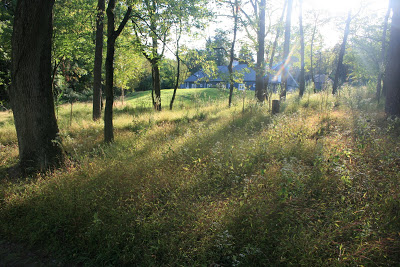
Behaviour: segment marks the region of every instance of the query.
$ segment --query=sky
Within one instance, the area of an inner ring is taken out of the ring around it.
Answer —
[[[360,6],[366,6],[367,9],[371,11],[386,10],[388,6],[388,0],[303,0],[304,4],[304,9],[312,9],[312,8],[316,9],[325,10],[332,15],[346,15],[350,8],[353,12],[357,12]]]
[[[325,12],[330,16],[334,18],[343,17],[343,21],[344,21],[350,9],[352,14],[356,14],[361,11],[366,13],[370,13],[382,16],[386,13],[389,4],[389,0],[303,0],[303,10],[305,11],[314,9],[317,10],[321,10]],[[340,42],[344,33],[335,25],[334,19],[332,22],[323,27],[322,33],[325,33],[324,38],[326,47],[331,47]]]
[[[349,10],[354,14],[358,13],[360,11],[360,7],[363,6],[363,12],[375,14],[383,17],[388,7],[389,0],[303,0],[303,13],[305,14],[311,10],[320,10],[328,16],[335,18],[341,17],[344,23]],[[201,37],[196,39],[186,38],[186,45],[191,48],[202,49],[204,48],[206,38],[214,36],[216,28],[228,29],[232,28],[233,22],[225,16],[221,16],[209,25],[200,35]],[[326,48],[332,47],[336,44],[341,42],[343,32],[335,24],[335,20],[333,20],[324,26],[321,30],[324,36]],[[292,23],[293,26],[297,26],[298,20],[298,0],[293,0]],[[281,14],[281,10],[275,10],[273,20],[277,21]],[[273,2],[278,8],[281,3],[283,8],[283,0],[266,0]],[[239,34],[239,39],[244,38],[244,33]]]

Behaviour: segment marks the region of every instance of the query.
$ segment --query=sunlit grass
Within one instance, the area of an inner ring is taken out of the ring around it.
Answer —
[[[166,105],[161,113],[152,111],[148,92],[127,97],[124,105],[116,103],[114,115],[115,143],[108,145],[103,144],[103,121],[91,121],[91,107],[89,103],[74,104],[72,122],[68,103],[59,108],[59,122],[62,139],[70,160],[66,167],[20,181],[3,178],[0,183],[0,235],[49,251],[56,257],[69,263],[91,265],[139,265],[150,266],[173,265],[271,266],[290,265],[320,266],[345,265],[392,265],[397,262],[399,243],[399,182],[400,152],[398,134],[400,122],[384,120],[382,113],[362,89],[357,89],[362,96],[361,101],[354,101],[359,95],[353,92],[335,98],[328,93],[306,94],[301,100],[292,93],[281,106],[282,114],[271,116],[267,105],[260,106],[253,101],[253,92],[248,92],[244,107],[240,92],[236,94],[233,107],[227,108],[227,92],[200,89],[196,91],[178,91],[183,99],[171,112]],[[11,131],[8,137],[1,137],[3,166],[8,166],[17,160],[16,133]],[[0,121],[9,121],[0,128],[1,134],[12,130],[11,113],[0,113]]]

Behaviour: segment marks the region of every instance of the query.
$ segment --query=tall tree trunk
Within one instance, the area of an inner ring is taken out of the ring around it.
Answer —
[[[300,75],[299,88],[299,96],[302,97],[304,93],[305,89],[305,60],[304,56],[305,50],[304,39],[303,22],[302,11],[302,7],[303,1],[301,0],[299,2],[300,13],[299,18],[300,37],[301,65]]]
[[[288,82],[287,82],[289,74],[289,68],[288,70],[290,60],[289,56],[290,52],[290,41],[291,21],[291,16],[292,10],[293,0],[288,0],[288,6],[286,19],[285,32],[284,53],[284,66],[282,78],[283,87],[282,91],[280,95],[280,98],[285,99],[286,97],[288,86]]]
[[[170,102],[170,110],[174,109],[173,108],[173,105],[176,95],[177,90],[179,85],[180,73],[180,65],[179,48],[179,44],[181,36],[182,31],[182,27],[181,22],[180,20],[179,27],[179,33],[177,37],[176,44],[177,47],[176,52],[177,68],[177,72],[176,81],[173,93],[173,95]]]
[[[269,72],[272,68],[274,63],[274,59],[277,45],[281,32],[281,28],[285,13],[286,10],[287,0],[284,0],[284,5],[281,16],[279,22],[278,28],[277,29],[275,38],[273,44],[269,61]],[[267,75],[267,77],[265,80],[265,85],[264,83],[265,90],[267,93],[267,98],[268,96],[269,77],[269,75]]]
[[[55,115],[51,75],[52,70],[51,59],[52,15],[54,0],[42,0],[38,1],[18,0],[14,20],[12,40],[12,64],[11,68],[12,84],[10,91],[10,95],[19,146],[19,166],[24,173],[37,170],[43,171],[51,167],[57,166],[63,161],[64,155],[58,135],[59,131]]]
[[[260,10],[258,32],[258,48],[257,53],[256,76],[256,85],[255,89],[258,102],[263,102],[265,98],[264,91],[264,85],[265,65],[264,61],[265,53],[265,16],[266,4],[266,0],[261,0],[260,5]]]
[[[159,60],[154,60],[152,66],[152,71],[153,91],[155,95],[155,98],[153,94],[153,105],[155,110],[157,111],[161,111],[161,86],[160,75],[159,64]]]
[[[285,13],[287,2],[287,0],[285,0],[283,10],[279,21],[279,25],[277,29],[276,35],[274,41],[271,52],[271,54],[269,62],[269,69],[272,69],[273,66],[276,49],[279,37],[280,37],[281,29],[281,25],[283,21]],[[267,82],[269,82],[268,79]]]
[[[115,5],[115,0],[110,0],[106,11],[107,13],[108,24],[107,27],[107,53],[105,66],[106,72],[106,85],[105,89],[106,95],[106,100],[104,122],[104,139],[106,143],[110,143],[114,140],[113,127],[113,109],[114,93],[113,89],[114,69],[113,62],[114,64],[115,41],[123,29],[126,24],[131,12],[131,7],[129,7],[122,21],[117,30],[114,30],[115,25],[115,17],[114,13]]]
[[[387,87],[386,98],[385,110],[387,114],[391,115],[400,116],[400,60],[399,62],[400,54],[400,3],[396,0],[391,0],[391,6],[393,10],[392,24],[390,34],[390,38],[388,58],[388,62],[386,68],[386,83]]]
[[[390,7],[389,5],[384,21],[381,43],[381,55],[380,59],[379,66],[380,67],[378,76],[377,81],[376,93],[376,97],[379,101],[380,100],[382,85],[382,80],[384,76],[385,71],[385,67],[386,49],[387,45],[386,44],[386,37],[388,25],[388,22],[390,14]]]
[[[315,93],[316,93],[315,78],[314,69],[313,60],[313,56],[314,50],[313,52],[315,36],[316,32],[317,25],[317,21],[316,19],[314,26],[311,40],[310,49],[310,70],[311,76],[314,92]]]
[[[232,11],[234,18],[234,27],[233,38],[231,47],[230,52],[230,61],[228,67],[230,83],[229,104],[228,102],[229,107],[231,107],[232,101],[233,91],[234,87],[233,70],[234,52],[236,40],[238,24],[239,14],[239,4],[238,0],[235,0],[235,3],[233,7],[232,5]],[[265,26],[264,29],[265,31]]]
[[[333,85],[332,94],[336,94],[339,84],[339,78],[343,78],[343,60],[345,53],[346,45],[349,33],[350,33],[351,14],[351,13],[349,10],[348,17],[346,23],[345,31],[344,32],[344,36],[339,55],[338,63],[337,68],[335,75],[334,83]]]
[[[93,78],[94,76],[93,93],[93,120],[98,120],[101,116],[101,101],[102,83],[101,81],[102,67],[103,39],[103,25],[105,6],[105,0],[98,0],[97,12],[96,29],[96,40],[94,65]]]

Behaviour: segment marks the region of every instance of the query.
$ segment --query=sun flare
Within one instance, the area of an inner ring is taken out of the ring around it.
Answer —
[[[337,0],[333,1],[325,0],[304,0],[304,4],[315,9],[325,10],[330,13],[335,15],[339,15],[346,14],[348,11],[357,12],[359,9],[364,8],[371,10],[375,10],[385,8],[388,4],[388,0]]]

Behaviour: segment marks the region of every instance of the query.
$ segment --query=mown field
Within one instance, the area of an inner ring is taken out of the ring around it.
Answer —
[[[74,103],[71,121],[69,103],[58,107],[58,117],[63,145],[68,154],[68,161],[63,168],[21,179],[7,177],[7,169],[17,162],[18,151],[11,113],[0,111],[0,239],[23,245],[56,259],[57,264],[96,266],[300,266],[394,266],[400,263],[400,120],[385,118],[382,105],[369,97],[374,94],[366,88],[345,87],[336,98],[327,93],[307,94],[300,100],[293,93],[282,105],[280,114],[272,116],[267,105],[262,106],[253,102],[253,93],[249,92],[244,102],[242,92],[236,93],[233,108],[227,108],[227,92],[214,89],[180,90],[174,111],[168,110],[171,91],[162,90],[163,111],[158,113],[151,110],[149,92],[133,93],[126,98],[123,106],[118,100],[114,111],[115,141],[111,146],[103,144],[103,121],[92,122],[90,103]]]

